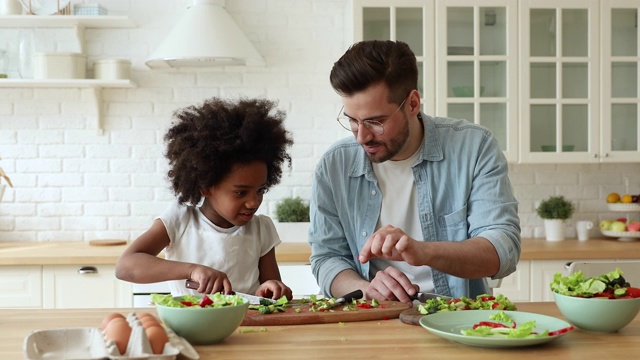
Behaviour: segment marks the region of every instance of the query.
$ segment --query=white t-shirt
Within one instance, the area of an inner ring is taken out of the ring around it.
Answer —
[[[245,225],[224,229],[212,223],[197,207],[180,205],[176,203],[167,208],[158,218],[165,224],[170,240],[170,245],[165,248],[165,258],[169,260],[202,264],[226,273],[235,291],[254,294],[260,284],[258,264],[260,258],[281,242],[272,220],[266,215],[256,215]],[[187,294],[197,294],[196,290],[186,289],[184,280],[169,281],[170,292],[175,296]]]
[[[398,161],[387,161],[380,163],[372,163],[374,172],[378,181],[378,185],[383,197],[381,212],[376,227],[376,231],[387,224],[401,229],[412,238],[419,241],[423,241],[423,236],[418,213],[417,190],[411,166],[415,163],[420,150],[407,159]],[[434,290],[431,268],[427,266],[413,266],[403,261],[393,261],[376,258],[371,260],[370,272],[372,276],[377,272],[383,270],[389,266],[393,266],[403,272],[414,284],[418,284],[422,292],[430,292]]]

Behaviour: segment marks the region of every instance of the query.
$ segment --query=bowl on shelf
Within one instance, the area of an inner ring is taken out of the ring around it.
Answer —
[[[155,305],[158,315],[162,321],[178,335],[182,337],[192,344],[214,344],[222,341],[234,332],[242,322],[247,311],[249,304],[246,300],[241,304],[215,308],[209,307],[175,307],[157,304]],[[180,301],[181,297],[173,297],[173,299]]]
[[[452,89],[454,96],[459,97],[473,97],[474,95],[474,87],[472,86],[454,86]],[[484,86],[480,86],[480,94],[481,96],[484,92]]]
[[[608,333],[616,332],[629,324],[636,316],[640,310],[640,298],[616,299],[611,299],[600,297],[591,298],[575,297],[560,294],[553,292],[555,303],[562,314],[575,326],[586,331]]]
[[[610,211],[633,212],[640,212],[640,203],[608,203],[608,208]]]
[[[541,148],[543,152],[555,152],[556,150],[556,145],[541,145]],[[575,146],[573,145],[563,145],[562,148],[562,152],[570,152],[574,150]]]

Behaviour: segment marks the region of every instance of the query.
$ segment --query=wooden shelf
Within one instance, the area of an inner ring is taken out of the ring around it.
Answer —
[[[59,28],[81,26],[88,28],[128,28],[135,27],[135,23],[127,16],[100,15],[92,16],[56,15],[45,16],[33,15],[10,15],[6,16],[0,16],[0,28],[20,28],[24,27],[35,28]]]

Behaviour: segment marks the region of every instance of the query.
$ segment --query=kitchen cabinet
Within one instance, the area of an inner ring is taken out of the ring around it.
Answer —
[[[82,53],[85,53],[85,28],[127,28],[134,27],[134,23],[126,16],[74,16],[70,15],[48,16],[20,15],[0,16],[0,28],[73,28]],[[96,126],[98,133],[102,135],[102,88],[135,88],[136,84],[130,80],[69,79],[48,79],[44,80],[26,79],[0,79],[0,88],[85,88],[90,90],[96,110]]]
[[[17,265],[15,266],[0,266],[0,308],[42,308],[42,266],[27,266]]]
[[[435,115],[463,118],[487,127],[494,133],[509,162],[526,163],[564,163],[635,162],[640,156],[640,123],[638,87],[640,56],[638,49],[637,15],[640,3],[633,0],[355,0],[354,5],[354,41],[377,39],[401,40],[407,42],[417,56],[419,71],[419,90],[422,94],[425,112]]]
[[[508,35],[517,33],[517,13],[516,2],[509,0],[486,0],[482,1],[464,0],[417,0],[401,1],[361,0],[354,2],[354,41],[378,39],[383,40],[398,40],[406,42],[416,55],[419,72],[418,89],[422,96],[423,108],[426,114],[462,118],[487,127],[494,133],[507,159],[512,162],[517,161],[518,152],[517,119],[517,63],[517,48],[516,37]]]
[[[42,272],[43,280],[43,308],[94,308],[117,307],[132,307],[132,292],[130,283],[119,280],[115,277],[115,265],[84,266],[72,265],[45,265]]]
[[[321,294],[320,289],[314,276],[311,270],[311,266],[308,264],[279,264],[279,270],[283,283],[291,288],[295,298],[307,297],[313,294]]]
[[[84,266],[72,265],[16,265],[16,266],[0,266],[0,308],[93,308],[116,307],[132,307],[132,295],[131,284],[115,279],[115,265]]]
[[[637,1],[613,0],[521,0],[520,7],[521,30],[520,35],[521,103],[520,161],[526,163],[582,163],[605,162],[635,162],[640,156],[638,144],[639,131],[637,86],[638,82],[638,31],[636,21],[637,13],[640,6]]]

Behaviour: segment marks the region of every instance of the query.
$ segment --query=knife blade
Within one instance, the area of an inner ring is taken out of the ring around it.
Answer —
[[[253,305],[257,305],[261,304],[261,301],[266,302],[272,304],[276,303],[276,300],[271,299],[257,296],[239,292],[234,292],[235,295],[238,295],[247,299],[249,303]],[[193,280],[187,279],[185,285],[187,288],[197,290],[199,286],[199,283]]]
[[[336,299],[334,303],[329,304],[323,309],[330,309],[340,305],[345,304],[352,301],[354,299],[360,299],[364,296],[362,290],[358,289],[345,295],[341,297]]]

